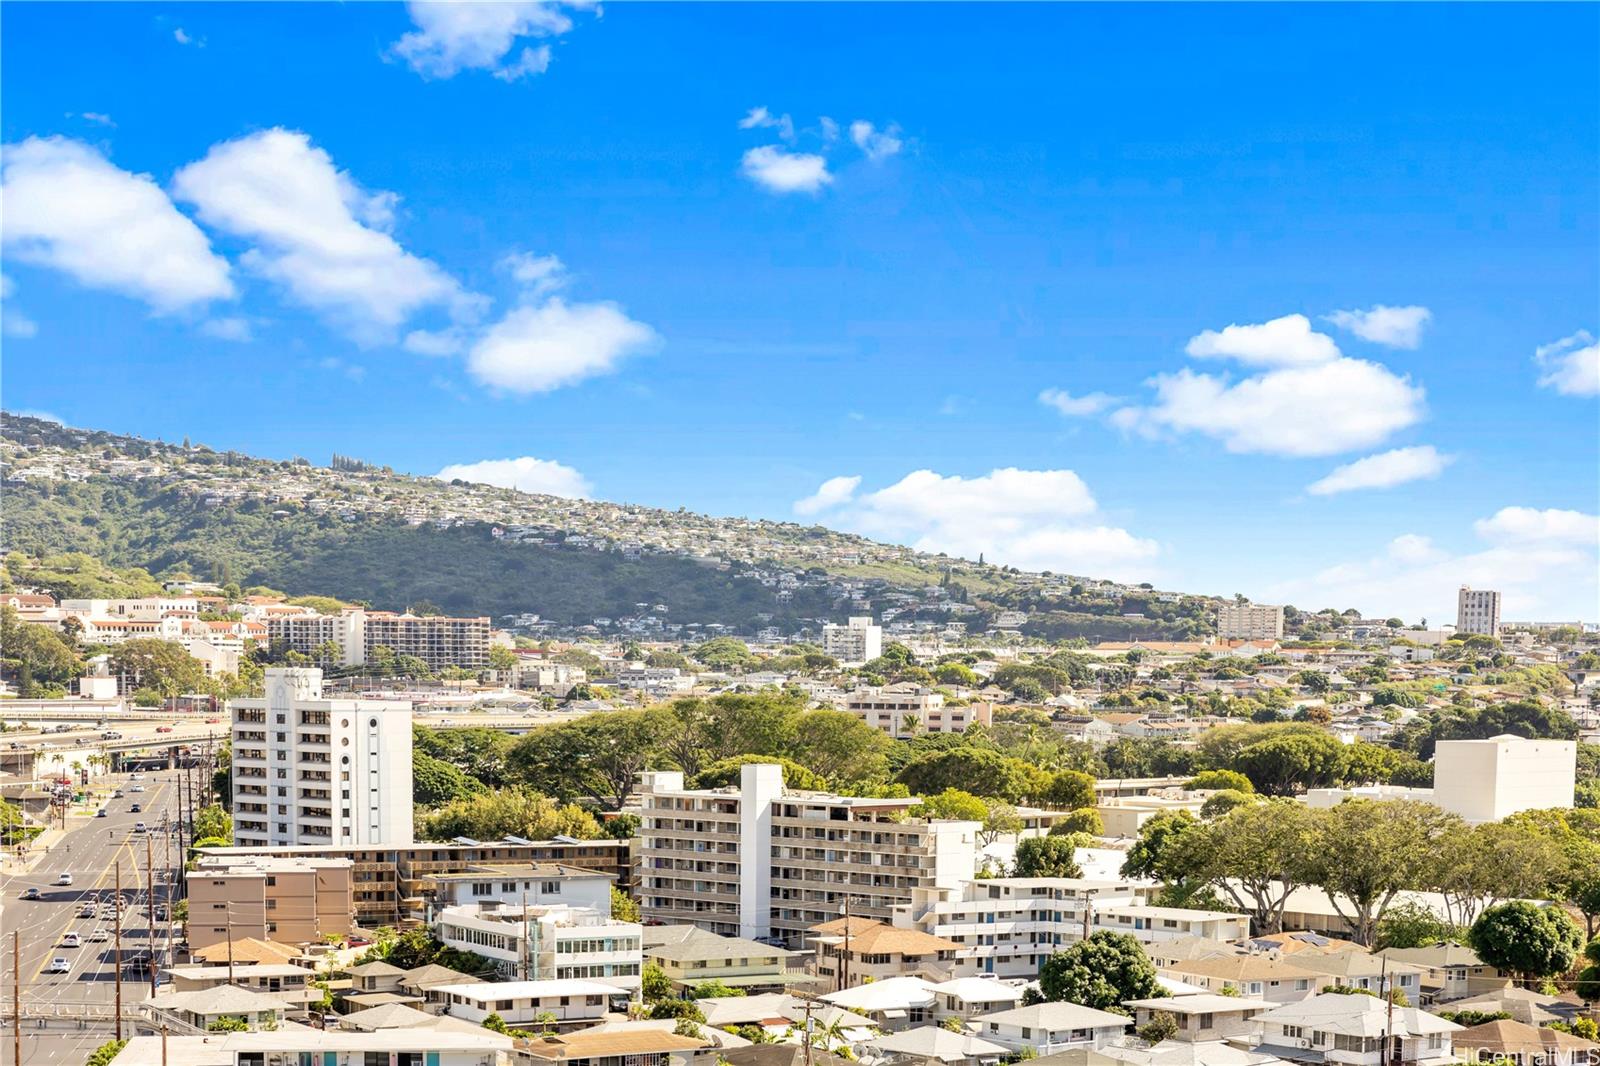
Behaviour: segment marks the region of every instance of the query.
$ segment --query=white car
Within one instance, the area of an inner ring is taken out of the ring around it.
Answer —
[[[132,793],[142,793],[146,791],[145,785],[133,785],[130,790]]]
[[[135,822],[135,825],[133,831],[138,834],[142,834],[147,832],[148,827],[143,821]]]
[[[89,937],[91,942],[99,943],[108,941],[110,938],[110,934],[108,930],[104,928],[97,928]]]
[[[64,974],[69,973],[71,968],[69,960],[65,957],[54,957],[45,972],[49,974]]]
[[[96,917],[97,911],[96,905],[91,902],[83,905],[77,915],[81,918],[92,918]]]
[[[68,932],[63,935],[62,944],[63,947],[72,948],[80,947],[82,942],[80,934],[73,932]]]
[[[67,872],[63,872],[58,875],[54,885],[61,886],[69,886],[73,884],[73,875]]]

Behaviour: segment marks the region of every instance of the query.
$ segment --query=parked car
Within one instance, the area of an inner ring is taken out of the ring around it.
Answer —
[[[54,957],[45,972],[49,974],[64,974],[69,973],[71,968],[69,960],[65,957]]]

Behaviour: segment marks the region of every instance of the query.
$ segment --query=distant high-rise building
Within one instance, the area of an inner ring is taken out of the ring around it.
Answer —
[[[1222,606],[1218,610],[1217,618],[1218,638],[1223,639],[1264,640],[1277,640],[1283,638],[1284,626],[1284,610],[1282,606],[1277,606],[1246,603]]]
[[[851,617],[846,625],[827,624],[823,627],[822,640],[824,652],[845,664],[859,664],[878,658],[882,653],[882,629],[873,623],[870,616]]]
[[[235,844],[242,846],[275,846],[309,844],[393,844],[410,842],[413,836],[412,709],[410,702],[360,699],[323,699],[320,669],[269,667],[265,672],[265,698],[232,700],[232,789]]]
[[[362,665],[373,660],[375,648],[386,647],[397,656],[415,656],[435,671],[453,667],[476,669],[488,666],[489,617],[461,618],[401,614],[348,608],[335,616],[311,613],[274,615],[266,620],[270,642],[321,661],[324,646],[337,645],[337,661],[344,666]]]
[[[1458,594],[1457,634],[1466,635],[1483,635],[1498,637],[1500,629],[1501,607],[1501,593],[1493,590],[1476,590],[1462,585]]]

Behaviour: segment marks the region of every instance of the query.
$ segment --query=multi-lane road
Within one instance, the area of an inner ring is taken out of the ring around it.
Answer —
[[[108,783],[121,788],[123,796],[105,801],[106,817],[69,816],[66,833],[28,871],[7,877],[0,885],[3,902],[0,921],[5,991],[0,1013],[10,1016],[14,964],[13,933],[19,934],[24,1063],[36,1065],[81,1062],[90,1050],[110,1037],[110,1022],[116,994],[117,886],[120,865],[121,903],[122,1004],[125,1016],[150,993],[150,969],[132,970],[133,959],[148,958],[159,968],[169,960],[172,908],[179,898],[175,878],[182,859],[175,835],[163,831],[177,816],[177,772],[120,775]],[[65,1019],[86,1016],[106,1020],[81,1031]],[[65,972],[51,972],[57,959],[65,960]],[[80,946],[68,946],[68,933],[78,934]],[[62,874],[71,874],[72,884],[61,885]],[[36,889],[39,899],[25,899]]]

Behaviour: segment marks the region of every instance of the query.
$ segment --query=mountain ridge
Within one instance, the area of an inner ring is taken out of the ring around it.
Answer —
[[[680,625],[720,623],[738,630],[774,625],[788,632],[866,609],[914,620],[990,624],[1008,610],[1026,614],[1024,630],[1047,636],[1179,638],[1203,634],[1213,599],[1058,574],[1036,574],[883,543],[818,526],[550,496],[395,472],[336,455],[326,468],[301,459],[279,460],[63,425],[31,416],[0,414],[0,460],[8,498],[3,546],[36,554],[81,549],[116,564],[269,585],[299,594],[324,593],[392,608],[427,600],[448,610],[504,616],[534,613],[566,626],[655,612]]]

